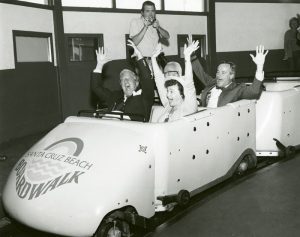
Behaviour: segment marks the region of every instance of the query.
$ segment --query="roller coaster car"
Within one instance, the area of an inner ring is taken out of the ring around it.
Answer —
[[[70,117],[51,131],[24,154],[14,167],[7,181],[3,194],[4,208],[11,218],[31,227],[44,231],[61,235],[72,236],[129,236],[132,225],[147,227],[151,224],[149,220],[156,212],[172,209],[176,204],[185,205],[189,202],[190,197],[237,173],[238,174],[256,166],[255,144],[256,134],[255,126],[256,120],[255,101],[242,100],[216,109],[200,108],[198,112],[169,123],[148,123],[111,119],[104,119],[107,115],[93,114],[103,119],[91,117]],[[152,118],[154,120],[161,107],[154,106]]]
[[[262,94],[260,98],[257,102],[256,111],[257,115],[256,122],[256,156],[279,156],[292,157],[295,153],[295,151],[300,149],[300,129],[299,125],[300,117],[300,109],[299,105],[300,99],[300,78],[282,78],[272,83],[265,83],[266,89]]]

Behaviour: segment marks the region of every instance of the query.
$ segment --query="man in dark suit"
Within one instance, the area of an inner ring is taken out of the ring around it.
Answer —
[[[107,61],[105,53],[103,48],[99,48],[96,52],[97,56],[97,65],[93,72],[91,84],[92,90],[97,96],[100,100],[105,101],[108,106],[108,111],[119,111],[130,114],[140,115],[141,116],[128,115],[133,120],[143,121],[143,117],[148,121],[150,117],[151,109],[154,99],[154,83],[151,77],[151,73],[147,64],[141,53],[133,43],[130,39],[128,45],[134,48],[134,54],[137,58],[137,65],[139,72],[139,77],[131,70],[127,69],[123,69],[120,73],[120,83],[122,90],[118,91],[112,91],[107,88],[103,88],[102,77],[102,70],[103,66]]]
[[[205,73],[198,59],[194,57],[192,60],[192,64],[193,70],[196,75],[201,81],[205,86],[202,92],[201,97],[201,105],[205,107],[216,108],[239,100],[246,99],[259,99],[260,95],[262,91],[262,82],[264,78],[263,66],[265,61],[265,58],[268,52],[269,51],[264,52],[264,47],[260,45],[256,47],[256,56],[250,55],[253,61],[257,67],[255,78],[252,84],[248,86],[244,83],[238,84],[234,81],[235,77],[235,66],[233,63],[225,62],[220,64],[217,69],[216,78],[212,78],[212,77]]]

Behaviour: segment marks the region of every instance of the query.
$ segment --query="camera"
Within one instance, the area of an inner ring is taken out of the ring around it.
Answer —
[[[156,21],[156,18],[154,17],[148,17],[147,20],[148,21],[152,24]]]

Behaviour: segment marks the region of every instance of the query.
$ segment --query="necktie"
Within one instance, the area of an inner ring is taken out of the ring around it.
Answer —
[[[168,122],[169,120],[169,114],[168,117],[165,118],[164,122]]]
[[[211,96],[211,90],[207,93],[206,100],[206,106],[207,106]]]

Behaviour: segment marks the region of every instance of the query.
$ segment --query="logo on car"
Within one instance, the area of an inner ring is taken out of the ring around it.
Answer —
[[[18,196],[23,199],[31,200],[47,193],[67,184],[73,183],[78,184],[81,176],[94,165],[93,164],[85,160],[80,159],[80,155],[83,149],[84,145],[83,141],[78,138],[69,138],[57,141],[47,146],[42,150],[29,150],[18,163],[15,168],[16,174],[16,191]]]

